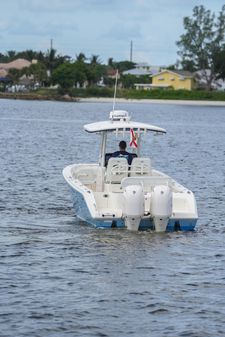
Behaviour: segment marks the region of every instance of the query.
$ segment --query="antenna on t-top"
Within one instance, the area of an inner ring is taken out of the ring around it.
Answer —
[[[116,71],[116,78],[114,92],[113,107],[113,111],[114,111],[116,100],[116,94],[117,88],[118,74],[118,68]]]

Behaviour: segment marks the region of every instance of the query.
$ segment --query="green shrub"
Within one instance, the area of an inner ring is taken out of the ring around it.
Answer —
[[[117,89],[117,98],[134,99],[158,99],[185,100],[204,100],[225,101],[225,92],[214,91],[198,90],[189,91],[187,90],[161,89],[146,90],[124,89]],[[114,94],[114,88],[104,87],[103,88],[94,86],[85,89],[81,88],[75,88],[65,89],[59,88],[58,90],[54,90],[45,88],[43,89],[39,89],[36,93],[44,96],[46,95],[55,98],[53,97],[57,95],[62,96],[66,94],[76,98],[95,97],[109,97],[113,98]]]

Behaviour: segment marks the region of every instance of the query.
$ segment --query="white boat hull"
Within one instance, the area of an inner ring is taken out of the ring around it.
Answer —
[[[102,192],[93,192],[93,190],[89,188],[91,184],[85,184],[74,176],[73,169],[82,166],[77,164],[68,166],[64,169],[63,174],[71,189],[76,216],[80,219],[97,228],[127,228],[126,218],[122,209],[118,208],[121,202],[116,200],[116,198],[122,198],[122,193],[115,192],[111,192],[110,198],[115,200],[117,208],[107,207],[103,203],[99,205],[98,195]],[[159,219],[155,220],[151,213],[146,212],[141,218],[138,225],[133,222],[133,226],[131,223],[131,229],[136,230],[177,231],[177,230],[186,231],[191,231],[195,228],[198,217],[195,199],[193,193],[177,183],[173,180],[171,180],[172,186],[177,185],[178,193],[173,192],[173,205],[172,214],[167,219],[167,224]],[[107,197],[110,193],[106,190],[104,190],[102,198],[105,203],[104,196]],[[89,164],[83,164],[82,171],[83,173]],[[145,193],[146,198],[148,197],[151,199],[150,193]],[[92,164],[93,169],[97,169],[98,165]],[[159,171],[154,170],[153,174],[159,175]],[[161,180],[167,176],[161,173]],[[130,180],[135,183],[135,178]]]
[[[126,228],[124,219],[119,218],[107,219],[108,220],[100,219],[95,219],[91,216],[88,208],[81,194],[75,190],[71,189],[74,210],[76,215],[79,219],[96,228],[108,229],[113,228]],[[178,231],[194,231],[198,218],[175,218],[173,219],[169,219],[166,229],[167,232]],[[141,230],[150,230],[154,231],[155,229],[153,219],[149,218],[143,218],[140,222],[138,229]]]

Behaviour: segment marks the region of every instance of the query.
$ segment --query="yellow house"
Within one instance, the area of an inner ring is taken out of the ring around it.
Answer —
[[[164,70],[154,75],[152,75],[152,88],[167,88],[172,87],[176,90],[183,89],[187,90],[191,90],[195,88],[196,86],[194,78],[194,76],[191,72],[187,71],[179,70]]]

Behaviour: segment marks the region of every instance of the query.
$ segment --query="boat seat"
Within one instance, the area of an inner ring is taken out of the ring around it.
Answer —
[[[105,156],[105,166],[107,167],[109,159],[113,157],[113,153],[106,153]],[[137,154],[135,153],[130,153],[130,156],[132,160],[137,157]]]
[[[109,159],[112,157],[113,153],[106,153],[105,156],[105,167],[107,167]]]
[[[128,163],[126,159],[127,158],[116,158],[113,157],[109,159],[107,168],[106,173],[106,183],[117,183],[117,184],[121,183],[121,180],[126,177],[128,176]]]
[[[140,157],[138,158],[134,158],[131,165],[131,168],[129,172],[130,177],[139,176],[147,176],[151,175],[151,162],[150,158]]]

